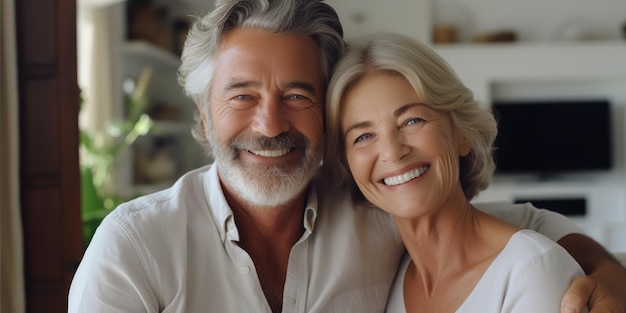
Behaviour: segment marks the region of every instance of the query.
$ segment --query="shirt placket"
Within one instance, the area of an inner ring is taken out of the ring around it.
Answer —
[[[283,313],[295,313],[306,312],[306,307],[307,287],[309,283],[308,278],[308,255],[309,249],[308,230],[301,240],[294,245],[290,253],[286,279],[283,294]]]
[[[261,287],[256,269],[253,262],[248,253],[237,244],[238,235],[232,218],[227,223],[227,240],[226,244],[227,252],[237,270],[233,272],[238,276],[237,279],[240,283],[240,285],[246,292],[241,293],[246,295],[245,299],[240,299],[241,306],[245,303],[248,307],[247,312],[272,313]]]

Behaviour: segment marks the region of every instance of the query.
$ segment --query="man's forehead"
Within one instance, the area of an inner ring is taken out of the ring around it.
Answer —
[[[323,84],[323,74],[319,48],[313,40],[304,36],[289,34],[276,34],[254,29],[231,30],[224,39],[215,59],[215,78],[225,84],[236,86],[260,84],[266,80],[274,80],[279,83],[295,85],[305,83],[316,85]]]

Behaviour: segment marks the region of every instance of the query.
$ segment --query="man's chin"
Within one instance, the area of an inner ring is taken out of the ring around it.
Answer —
[[[261,169],[256,169],[249,171],[242,169],[224,168],[221,172],[221,180],[233,194],[241,201],[255,207],[274,207],[283,206],[295,200],[307,186],[312,176],[303,175],[302,169],[293,171],[285,172],[283,168],[280,170],[273,167],[269,170]]]

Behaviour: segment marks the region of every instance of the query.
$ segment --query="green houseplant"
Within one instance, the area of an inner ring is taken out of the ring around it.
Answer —
[[[145,112],[148,106],[149,102],[145,92],[151,73],[151,68],[146,68],[141,74],[135,87],[125,94],[125,105],[127,112],[126,117],[111,121],[105,131],[91,132],[81,129],[79,146],[81,184],[81,215],[83,230],[83,237],[85,246],[89,243],[96,229],[104,217],[122,202],[128,200],[117,192],[110,186],[113,167],[121,151],[131,146],[139,136],[147,135],[153,127],[153,121]]]

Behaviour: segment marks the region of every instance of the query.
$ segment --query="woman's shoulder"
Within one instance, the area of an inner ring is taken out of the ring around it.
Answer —
[[[457,312],[476,312],[479,307],[481,312],[558,312],[561,299],[566,290],[574,278],[583,274],[582,270],[569,254],[555,242],[532,230],[520,230],[513,234],[505,247],[483,276],[471,295]]]
[[[523,229],[514,233],[511,237],[509,244],[515,246],[515,251],[529,255],[542,254],[552,250],[556,250],[567,254],[567,251],[555,242],[547,237],[533,230]]]
[[[524,229],[517,232],[513,235],[502,253],[504,261],[509,264],[513,270],[517,270],[522,273],[536,270],[540,272],[558,271],[562,273],[568,272],[573,273],[582,273],[582,269],[569,253],[557,243],[536,231]]]

